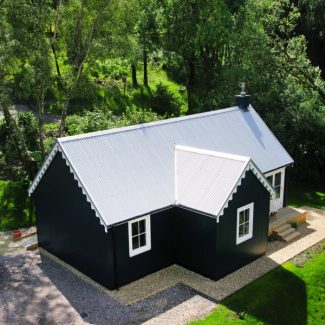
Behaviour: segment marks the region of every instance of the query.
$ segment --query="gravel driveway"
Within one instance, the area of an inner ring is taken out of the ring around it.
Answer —
[[[110,297],[43,254],[40,258],[39,252],[35,251],[21,253],[9,256],[0,256],[0,324],[20,324],[24,325],[35,324],[81,324],[85,323],[98,324],[139,324],[168,310],[197,294],[195,290],[182,284],[177,284],[163,291],[143,300],[128,306],[124,305]]]

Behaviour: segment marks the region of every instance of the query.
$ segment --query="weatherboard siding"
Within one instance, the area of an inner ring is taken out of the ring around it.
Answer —
[[[150,215],[151,229],[151,249],[140,254],[130,257],[129,252],[128,222],[122,224],[115,227],[116,251],[116,265],[118,281],[118,285],[120,286],[133,281],[170,265],[174,263],[175,258],[174,243],[175,220],[174,219],[174,209],[173,208],[156,213]]]
[[[175,224],[175,236],[174,240],[175,244],[175,251],[176,255],[175,262],[180,265],[205,276],[214,279],[216,275],[215,273],[216,267],[216,250],[215,246],[216,240],[216,219],[193,211],[177,207],[173,209]]]
[[[38,186],[33,195],[35,204],[37,218],[36,218],[39,246],[45,249],[79,270],[91,278],[109,288],[115,288],[113,268],[112,242],[110,233],[105,233],[104,227],[100,223],[94,212],[90,206],[66,164],[60,153],[58,152]]]
[[[248,171],[240,186],[238,188],[228,206],[225,210],[224,215],[220,217],[219,221],[216,225],[217,230],[216,251],[216,259],[217,263],[216,270],[216,278],[220,278],[230,273],[259,257],[265,253],[267,246],[269,215],[269,199],[270,195],[268,192],[251,171]],[[250,203],[254,201],[253,234],[252,238],[240,244],[236,244],[237,209]]]

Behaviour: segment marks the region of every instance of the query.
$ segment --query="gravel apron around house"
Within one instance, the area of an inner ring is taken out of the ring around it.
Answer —
[[[310,210],[306,225],[298,226],[302,236],[292,243],[270,242],[267,254],[263,257],[218,281],[213,281],[176,265],[162,270],[123,287],[118,291],[110,291],[98,285],[68,268],[45,254],[40,255],[38,251],[30,252],[21,252],[15,255],[0,256],[0,324],[6,325],[35,324],[82,324],[86,323],[97,324],[140,324],[150,319],[157,325],[159,318],[154,318],[162,313],[161,320],[179,310],[180,315],[186,312],[181,307],[188,308],[188,303],[181,304],[198,295],[215,302],[236,291],[248,283],[261,276],[285,261],[292,258],[325,238],[325,223],[324,215],[316,210]]]

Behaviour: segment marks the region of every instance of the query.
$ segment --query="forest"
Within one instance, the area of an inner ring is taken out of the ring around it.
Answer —
[[[234,96],[240,92],[240,84],[244,81],[248,93],[252,96],[253,105],[295,160],[290,177],[296,184],[324,188],[325,174],[324,166],[325,158],[325,33],[323,17],[325,2],[321,0],[22,0],[0,0],[0,229],[31,224],[34,217],[32,201],[27,197],[27,189],[57,137],[83,133],[224,108],[234,105]]]

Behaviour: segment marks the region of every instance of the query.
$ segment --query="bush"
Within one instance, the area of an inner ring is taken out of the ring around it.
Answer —
[[[180,114],[180,104],[173,94],[169,91],[167,86],[162,84],[163,83],[159,83],[156,87],[156,91],[151,101],[151,109],[155,112],[160,115],[175,116],[179,116]]]
[[[20,182],[4,181],[0,181],[0,231],[4,231],[11,230],[16,228],[27,227],[35,224],[35,215],[33,206],[31,198],[28,197],[27,190],[28,187],[26,183]]]

